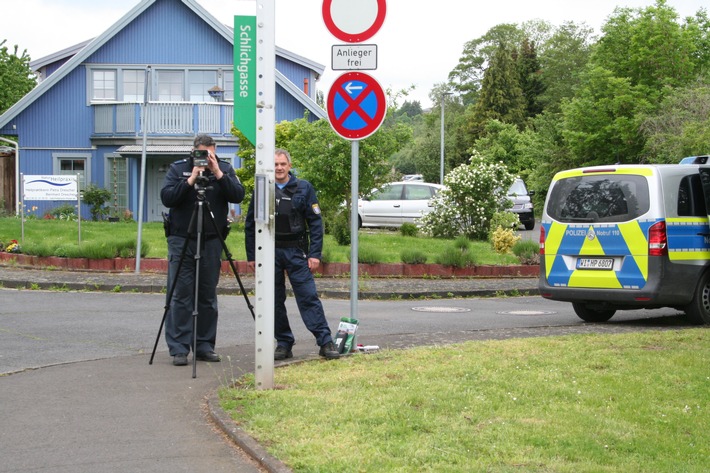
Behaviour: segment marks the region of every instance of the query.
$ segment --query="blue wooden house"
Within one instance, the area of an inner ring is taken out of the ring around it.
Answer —
[[[235,138],[230,132],[233,121],[233,28],[221,23],[194,0],[142,0],[113,26],[98,37],[30,63],[40,79],[38,85],[10,109],[0,116],[0,133],[19,143],[16,170],[25,175],[80,174],[80,189],[92,183],[111,191],[110,211],[122,217],[127,209],[137,218],[144,130],[146,137],[146,181],[144,214],[146,221],[159,221],[163,210],[159,195],[165,173],[171,162],[186,157],[195,134],[208,133],[216,139],[220,158],[232,160],[234,168],[241,167]],[[315,102],[316,84],[325,67],[277,46],[276,51],[276,122],[307,117],[313,121],[328,116]],[[37,215],[66,202],[26,202],[25,207],[38,206]],[[146,123],[142,123],[145,89],[149,91]]]

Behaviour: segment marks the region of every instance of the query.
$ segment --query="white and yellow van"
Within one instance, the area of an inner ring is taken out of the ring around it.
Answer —
[[[555,175],[547,195],[541,223],[540,245],[541,267],[539,287],[542,296],[549,299],[572,302],[576,314],[586,322],[601,322],[609,320],[617,310],[668,307],[684,311],[691,322],[699,324],[710,324],[710,229],[708,217],[710,206],[710,166],[678,165],[619,165],[588,167],[563,171]]]

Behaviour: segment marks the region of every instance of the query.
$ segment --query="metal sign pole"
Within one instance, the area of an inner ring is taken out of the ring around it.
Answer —
[[[145,71],[144,84],[144,95],[141,113],[142,117],[142,149],[140,175],[138,211],[138,223],[135,265],[135,273],[140,273],[141,256],[142,236],[143,213],[145,194],[145,180],[147,161],[147,149],[148,109],[149,95],[148,97],[151,66],[147,66]]]
[[[21,197],[21,200],[17,198],[17,202],[21,202],[22,205],[17,205],[20,209],[21,223],[21,243],[24,244],[24,233],[25,235],[24,226],[24,220],[25,222],[24,213],[24,204],[25,200],[24,191],[24,178],[23,173],[19,173],[19,180],[21,187],[17,189],[17,195]]]
[[[358,320],[358,250],[359,246],[358,221],[358,215],[357,206],[359,190],[359,140],[353,140],[351,143],[351,222],[351,262],[350,266],[351,278],[350,317]]]
[[[76,177],[77,197],[77,210],[78,220],[77,218],[78,224],[78,239],[79,245],[81,242],[81,193],[79,188],[81,180],[81,175],[79,172]]]
[[[260,176],[262,183],[259,187],[261,218],[255,221],[256,245],[255,291],[256,295],[255,338],[255,387],[259,390],[272,389],[274,384],[274,343],[275,259],[274,196],[275,176],[274,169],[275,129],[275,0],[257,0],[257,83],[256,126],[256,176]]]

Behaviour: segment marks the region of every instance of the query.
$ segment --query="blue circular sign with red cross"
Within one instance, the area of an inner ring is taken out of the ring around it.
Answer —
[[[378,129],[384,120],[386,112],[386,100],[384,92],[379,83],[369,75],[359,72],[347,72],[338,77],[330,88],[327,100],[327,108],[330,124],[337,133],[346,139],[355,140],[363,139],[372,134]]]

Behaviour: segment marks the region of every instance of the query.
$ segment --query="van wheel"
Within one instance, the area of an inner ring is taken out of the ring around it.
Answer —
[[[588,306],[584,304],[578,303],[573,303],[573,308],[577,316],[583,320],[587,322],[605,322],[612,318],[616,311],[617,310],[612,309],[600,310],[593,309]]]
[[[710,272],[706,271],[699,280],[692,302],[685,307],[685,313],[687,318],[691,323],[700,325],[705,324],[710,324]]]
[[[534,220],[531,222],[525,223],[524,226],[526,230],[533,230],[535,226],[535,220]]]

